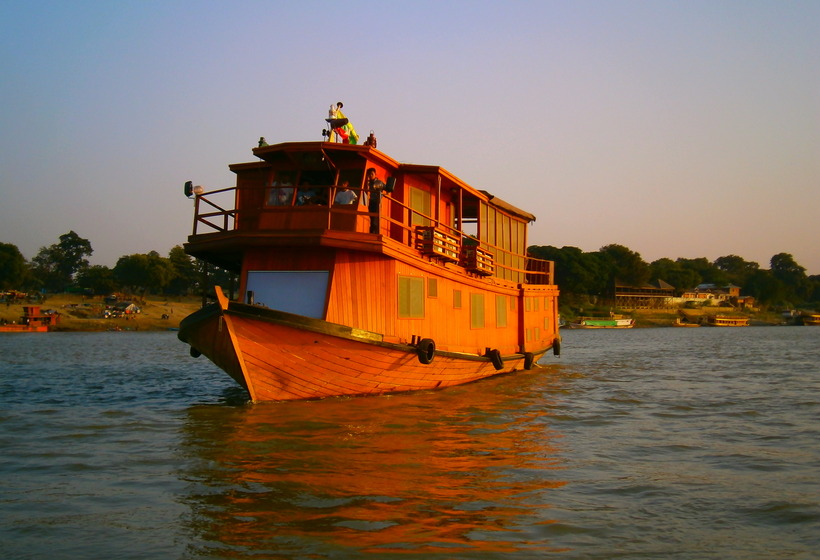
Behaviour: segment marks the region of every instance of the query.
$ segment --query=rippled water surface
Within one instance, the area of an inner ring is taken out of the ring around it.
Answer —
[[[0,557],[5,559],[74,558],[329,558],[535,559],[540,558],[819,558],[820,535],[820,329],[808,327],[753,327],[740,329],[648,329],[564,332],[563,357],[542,359],[543,368],[440,391],[382,397],[249,405],[246,394],[204,358],[192,359],[173,333],[64,333],[0,335]]]

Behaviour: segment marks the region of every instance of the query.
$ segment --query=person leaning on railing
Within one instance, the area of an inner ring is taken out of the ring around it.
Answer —
[[[369,192],[368,203],[368,210],[371,214],[370,219],[370,233],[379,233],[379,212],[381,199],[384,193],[385,183],[379,180],[376,176],[376,168],[369,168],[366,173],[368,192]]]
[[[343,181],[334,199],[334,203],[338,204],[347,205],[355,203],[357,199],[357,194],[353,191],[349,189],[349,181]]]

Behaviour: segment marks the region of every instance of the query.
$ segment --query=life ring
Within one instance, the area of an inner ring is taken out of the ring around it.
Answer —
[[[192,346],[191,345],[189,352],[192,358],[199,358],[197,357],[201,356],[201,352]]]
[[[561,337],[556,337],[553,343],[553,352],[555,356],[560,356],[561,350]]]
[[[486,355],[490,360],[497,371],[503,368],[503,360],[500,351],[496,349],[493,349],[488,351]]]
[[[420,362],[421,363],[426,365],[431,363],[435,356],[436,347],[434,341],[429,338],[424,338],[419,341],[417,345],[417,355]]]
[[[524,369],[527,370],[531,370],[535,362],[535,358],[533,353],[531,352],[525,352],[524,355]]]

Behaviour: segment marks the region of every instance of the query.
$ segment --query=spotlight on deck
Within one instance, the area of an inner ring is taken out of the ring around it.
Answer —
[[[196,186],[193,185],[192,181],[187,181],[184,185],[184,193],[186,197],[190,198],[194,195],[200,196],[204,192],[204,188],[198,185]]]

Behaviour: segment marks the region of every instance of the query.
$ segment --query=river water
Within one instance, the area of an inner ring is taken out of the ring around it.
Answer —
[[[193,359],[172,332],[8,334],[0,336],[0,557],[7,559],[225,558],[306,559],[410,558],[441,559],[639,558],[712,559],[819,558],[820,530],[820,327],[754,327],[564,332],[563,357],[542,359],[543,368],[440,391],[378,397],[249,405],[246,394],[204,358]]]

